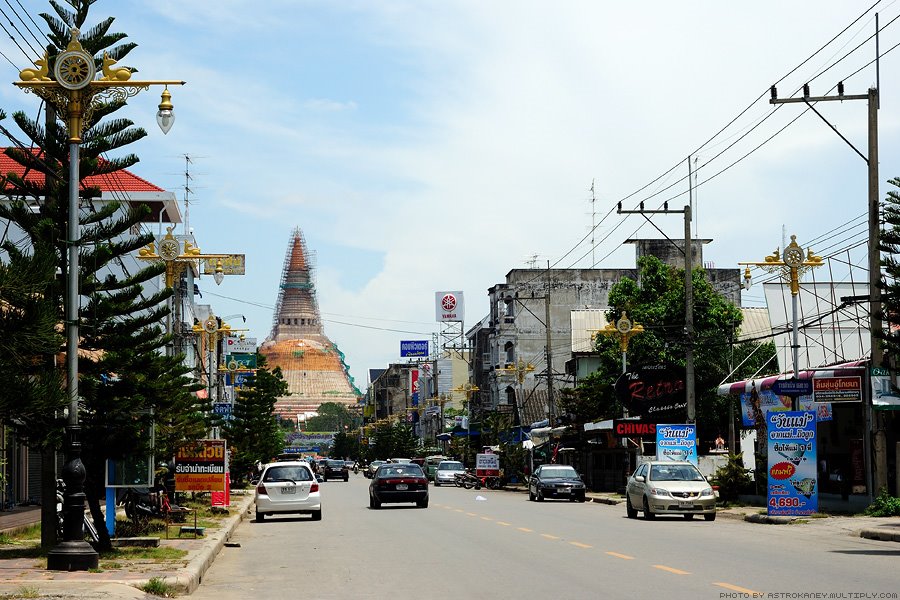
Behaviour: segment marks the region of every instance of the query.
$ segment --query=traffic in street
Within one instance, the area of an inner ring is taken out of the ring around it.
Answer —
[[[658,514],[653,520],[627,518],[625,506],[551,499],[529,503],[527,493],[430,485],[427,509],[411,503],[369,508],[369,479],[354,473],[347,484],[340,480],[321,484],[322,521],[314,521],[307,515],[271,516],[261,523],[245,519],[204,577],[193,598],[222,600],[251,597],[282,597],[288,586],[301,596],[320,598],[491,598],[515,596],[585,598],[717,598],[780,597],[798,593],[844,593],[847,597],[896,598],[896,575],[892,570],[900,551],[894,543],[856,538],[813,526],[770,526],[723,518],[711,521]],[[858,597],[854,593],[879,594]]]

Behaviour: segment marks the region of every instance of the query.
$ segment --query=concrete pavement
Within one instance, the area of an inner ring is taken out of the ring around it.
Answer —
[[[172,586],[178,595],[190,594],[199,586],[206,572],[242,520],[249,517],[253,501],[252,493],[232,496],[232,513],[217,530],[207,529],[205,536],[197,539],[190,537],[176,537],[161,540],[160,545],[186,550],[187,554],[183,559],[161,563],[151,561],[116,564],[102,563],[100,572],[62,572],[45,570],[46,560],[42,558],[14,558],[0,561],[0,595],[4,598],[47,598],[59,600],[102,599],[138,599],[157,598],[138,589],[155,577]],[[900,517],[822,516],[809,518],[768,517],[760,506],[719,508],[718,518],[742,519],[749,522],[765,524],[792,524],[796,526],[821,528],[836,535],[845,535],[900,542]],[[39,510],[33,510],[24,517],[21,510],[8,514],[0,513],[0,531],[9,530],[8,524],[15,522],[20,526],[40,520]],[[587,498],[590,502],[614,505],[625,503],[620,495],[588,492]],[[506,491],[525,493],[524,486],[508,486]]]

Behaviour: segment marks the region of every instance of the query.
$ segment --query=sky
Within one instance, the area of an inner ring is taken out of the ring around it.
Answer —
[[[140,93],[118,114],[147,129],[148,136],[128,148],[142,159],[130,171],[184,199],[186,156],[190,158],[189,221],[202,252],[246,254],[246,274],[215,285],[208,275],[199,281],[204,303],[261,342],[270,333],[283,263],[293,228],[300,227],[316,259],[315,282],[326,334],[343,351],[357,386],[365,390],[368,370],[399,361],[400,340],[429,339],[436,332],[435,291],[464,291],[467,329],[489,312],[487,290],[517,267],[634,267],[634,246],[621,244],[630,237],[683,237],[682,215],[655,215],[651,221],[615,213],[615,205],[682,208],[688,201],[688,162],[694,173],[695,235],[712,241],[704,248],[704,261],[722,269],[765,258],[790,235],[828,257],[832,279],[865,278],[867,166],[854,148],[867,155],[867,103],[861,100],[817,103],[818,116],[802,104],[770,105],[768,88],[776,82],[779,98],[795,97],[808,81],[813,96],[832,95],[842,79],[846,94],[862,94],[878,83],[881,99],[878,121],[881,198],[892,188],[885,181],[900,176],[900,48],[900,5],[897,1],[761,0],[751,3],[650,0],[643,2],[493,0],[243,1],[100,0],[92,6],[90,24],[113,15],[113,27],[138,45],[121,64],[138,68],[137,79],[185,79],[187,86],[170,88],[177,121],[167,136],[155,126],[159,90]],[[37,100],[10,85],[0,88],[0,108],[37,112]],[[9,83],[30,63],[9,39],[0,42]],[[42,26],[38,13],[52,11],[46,0],[13,0]],[[875,12],[879,13],[880,78],[874,65]],[[745,293],[744,305],[764,305],[761,285]]]

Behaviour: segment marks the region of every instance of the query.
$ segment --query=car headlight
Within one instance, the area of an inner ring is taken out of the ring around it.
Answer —
[[[649,494],[657,496],[666,496],[671,497],[671,495],[667,489],[653,487],[649,489]]]
[[[714,492],[712,488],[710,487],[703,489],[700,493],[701,498],[702,497],[707,496],[713,496]]]

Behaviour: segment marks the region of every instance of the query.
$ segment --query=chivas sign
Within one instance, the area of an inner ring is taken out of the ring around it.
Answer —
[[[678,422],[686,417],[686,409],[685,372],[684,368],[671,365],[647,365],[622,374],[618,379],[615,386],[617,397],[624,406],[630,416],[638,416],[647,422]]]
[[[617,438],[623,438],[647,436],[652,437],[655,442],[657,424],[631,420],[613,420],[613,435]]]

